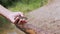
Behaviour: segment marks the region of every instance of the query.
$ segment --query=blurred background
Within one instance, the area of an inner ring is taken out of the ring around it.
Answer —
[[[48,0],[0,0],[0,4],[4,6],[6,8],[12,11],[20,11],[24,13],[27,13],[31,11],[41,7],[47,4],[48,2]],[[15,32],[19,33],[15,30],[15,26],[12,25],[14,24],[11,24],[8,20],[1,16],[0,17],[0,34],[15,34],[17,33]],[[21,33],[20,31],[19,34]],[[14,30],[13,31],[13,29],[14,29]],[[13,33],[13,32],[14,32],[15,33]]]

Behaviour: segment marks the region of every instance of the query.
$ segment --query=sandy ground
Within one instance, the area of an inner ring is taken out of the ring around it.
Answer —
[[[28,23],[26,24],[29,24],[28,27],[33,29],[38,32],[36,33],[39,34],[60,34],[60,0],[53,0],[53,1],[46,5],[42,7],[32,11],[33,12],[29,12],[27,15],[28,19]],[[19,30],[16,31],[21,32]],[[23,34],[22,32],[21,34]],[[15,30],[16,30],[16,29],[15,28]]]
[[[28,14],[28,19],[29,17],[28,21],[30,21],[28,23],[33,25],[31,27],[30,25],[30,29],[32,27],[34,30],[34,27],[38,30],[40,31],[36,33],[39,34],[60,34],[60,0],[54,0],[53,2],[40,8],[29,13]]]
[[[50,3],[44,6],[33,11],[28,13],[27,15],[28,19],[28,23],[26,24],[30,24],[28,27],[33,29],[37,31],[37,34],[60,34],[60,0],[53,0],[52,3]],[[25,34],[19,31],[21,30],[14,29],[14,31],[16,31],[20,33],[21,34]],[[15,32],[14,34],[19,34]],[[9,33],[8,32],[8,34],[9,34]],[[10,32],[10,34],[11,34],[11,33]]]

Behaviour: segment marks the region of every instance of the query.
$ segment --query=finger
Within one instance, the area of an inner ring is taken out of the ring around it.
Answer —
[[[21,14],[23,15],[22,17],[20,13],[19,17],[22,19],[28,20],[26,19],[28,19],[25,15]]]
[[[26,23],[27,23],[27,21],[23,19],[21,19],[19,23],[23,25]]]
[[[17,24],[19,20],[19,18],[18,16],[15,20],[14,24]]]
[[[19,18],[19,15],[16,15],[14,19]]]
[[[21,25],[25,23],[23,19],[20,19],[18,23],[18,24],[22,24]]]
[[[20,23],[22,19],[20,19],[18,23],[20,26]]]

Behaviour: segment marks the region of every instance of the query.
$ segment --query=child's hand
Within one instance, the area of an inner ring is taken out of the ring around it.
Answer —
[[[24,17],[23,13],[19,12],[11,12],[13,13],[9,14],[8,19],[13,23],[17,23],[15,22],[20,23],[21,19],[20,20],[19,15],[20,17]]]

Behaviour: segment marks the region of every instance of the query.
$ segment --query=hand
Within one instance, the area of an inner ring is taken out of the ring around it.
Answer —
[[[21,22],[19,21],[24,22],[24,19],[19,18],[22,17],[24,17],[23,13],[19,12],[12,12],[9,10],[0,5],[0,15],[1,15],[6,18],[13,23],[19,23]]]
[[[23,13],[19,12],[12,12],[8,15],[8,19],[13,23],[17,23],[15,22],[19,23],[21,22],[19,21],[23,20],[19,18],[19,16],[22,17],[24,17]]]

